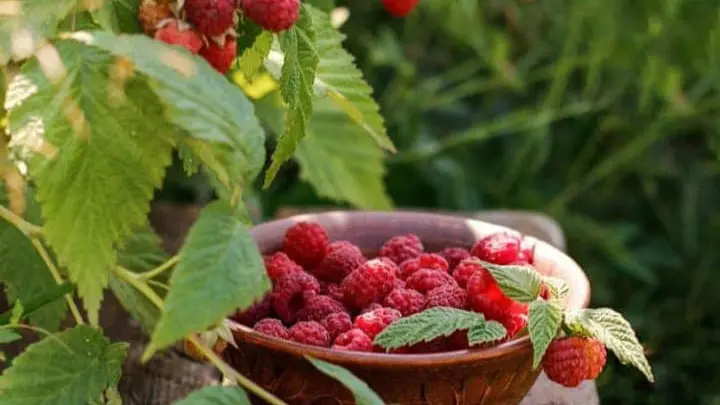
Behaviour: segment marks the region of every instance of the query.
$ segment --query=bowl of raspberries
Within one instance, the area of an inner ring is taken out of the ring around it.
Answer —
[[[570,309],[586,308],[590,295],[588,279],[574,260],[549,244],[504,227],[459,217],[415,212],[329,212],[288,218],[258,225],[250,231],[264,256],[265,265],[273,290],[250,308],[236,313],[229,319],[236,345],[227,349],[222,355],[237,370],[290,404],[349,404],[356,403],[349,391],[336,381],[322,374],[308,362],[307,356],[342,366],[364,381],[389,404],[518,404],[537,379],[541,368],[532,367],[533,349],[528,333],[528,304],[510,298],[495,280],[505,266],[517,266],[564,281],[569,288],[561,304]],[[548,286],[542,285],[539,295],[548,294]]]

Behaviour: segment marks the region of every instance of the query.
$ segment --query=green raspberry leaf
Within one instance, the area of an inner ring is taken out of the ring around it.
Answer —
[[[215,387],[207,387],[192,393],[185,398],[175,403],[175,405],[250,405],[251,403],[246,393],[239,387]]]
[[[27,303],[31,303],[46,292],[55,288],[56,284],[49,270],[27,237],[10,223],[0,220],[0,283],[4,284],[7,297],[11,302],[17,300]],[[67,307],[63,299],[44,301],[42,307],[31,313],[28,318],[31,324],[50,331],[56,331],[67,314]],[[25,213],[25,219],[35,224],[41,224],[40,208],[36,201],[32,188],[27,188],[25,195],[26,206]],[[0,203],[6,207],[8,202],[3,186],[0,195]]]
[[[45,236],[63,266],[67,267],[71,280],[78,285],[78,291],[84,302],[91,324],[97,324],[103,289],[107,286],[111,269],[117,264],[116,246],[132,233],[133,229],[145,223],[155,188],[159,186],[170,161],[176,129],[162,120],[163,108],[142,76],[123,77],[126,64],[104,51],[73,41],[63,40],[54,44],[62,64],[46,70],[52,74],[53,81],[48,80],[36,59],[29,62],[11,84],[7,102],[10,113],[10,134],[21,153],[33,152],[29,160],[30,174],[35,181],[44,219]]]
[[[144,227],[137,230],[124,241],[123,245],[119,247],[118,258],[119,263],[124,267],[133,271],[145,271],[150,270],[166,261],[168,257],[167,253],[163,250],[160,237],[149,227]]]
[[[320,57],[315,85],[315,92],[329,97],[337,107],[345,113],[350,120],[379,146],[394,153],[395,147],[387,134],[383,117],[379,114],[379,107],[372,97],[372,88],[366,83],[361,72],[355,65],[353,56],[341,46],[346,37],[336,28],[332,25],[328,14],[311,6],[307,6],[315,22],[318,52]]]
[[[528,328],[533,346],[533,367],[537,368],[540,364],[545,353],[550,344],[557,334],[563,318],[563,309],[561,303],[555,300],[547,301],[541,300],[537,300],[530,303],[529,308],[529,313]]]
[[[547,276],[543,276],[542,280],[544,284],[550,291],[552,297],[556,299],[561,301],[568,295],[569,291],[569,284],[565,281],[561,279],[555,277]]]
[[[15,301],[15,302],[11,311],[11,315],[9,323],[11,325],[18,325],[23,316],[25,312],[24,306],[23,305],[20,300]]]
[[[0,344],[5,344],[13,342],[22,339],[22,336],[8,329],[4,329],[0,328]]]
[[[93,19],[100,27],[107,31],[118,33],[140,32],[140,27],[137,16],[137,10],[142,0],[104,0],[99,3],[99,6],[89,11]]]
[[[416,344],[422,342],[427,342],[440,337],[446,337],[459,330],[466,330],[480,323],[485,323],[484,315],[478,313],[446,307],[436,307],[408,317],[402,318],[394,322],[375,337],[373,343],[387,349],[392,349]]]
[[[194,332],[200,332],[217,323],[236,309],[249,307],[255,300],[263,297],[270,288],[270,283],[265,270],[262,258],[253,239],[246,228],[230,206],[220,201],[208,205],[190,231],[185,244],[180,251],[180,261],[170,279],[170,290],[166,298],[163,313],[152,336],[151,349],[162,348]]]
[[[262,31],[254,40],[251,47],[247,48],[239,57],[238,64],[241,71],[247,80],[251,80],[262,66],[272,47],[274,38],[271,32],[267,31]]]
[[[127,350],[127,343],[112,343],[96,329],[86,326],[77,327],[52,335],[37,343],[30,345],[24,352],[14,359],[13,364],[0,377],[0,389],[3,405],[85,405],[92,400],[101,396],[104,390],[117,384],[121,376],[122,366]]]
[[[494,321],[487,321],[485,322],[476,324],[471,327],[468,332],[468,341],[471,346],[486,343],[498,341],[506,336],[507,332],[504,326],[498,322]]]
[[[384,401],[363,381],[346,369],[336,365],[306,356],[307,359],[320,371],[326,375],[340,382],[353,394],[356,404],[361,405],[385,405]]]
[[[194,157],[203,163],[208,163],[208,158],[228,165],[225,169],[230,187],[247,185],[255,178],[265,164],[265,140],[264,133],[255,115],[253,107],[241,89],[219,74],[203,59],[178,47],[171,46],[143,35],[114,35],[109,32],[83,32],[70,35],[73,39],[98,47],[132,62],[132,67],[147,77],[152,88],[165,106],[164,114],[158,114],[154,121],[162,121],[159,117],[164,117],[183,130],[179,135],[182,141],[199,140],[208,147],[201,150],[209,152]],[[191,147],[184,150],[196,153],[198,149]]]
[[[503,266],[481,261],[479,261],[492,275],[505,295],[516,301],[526,303],[534,301],[538,296],[540,292],[542,281],[542,277],[536,270],[529,266]]]
[[[644,354],[643,348],[629,322],[619,313],[609,308],[601,308],[599,309],[587,309],[569,312],[565,315],[566,323],[572,330],[587,334],[599,340],[616,355],[622,364],[629,364],[641,371],[650,382],[654,382],[654,376],[650,365]]]
[[[78,6],[78,0],[24,0],[15,2],[19,5],[19,13],[12,15],[3,15],[0,19],[0,67],[12,60],[28,59],[38,46],[42,45],[45,39],[55,34],[60,22]],[[15,41],[31,45],[26,47],[12,47]],[[12,5],[8,4],[7,8],[12,9]]]
[[[313,109],[313,85],[319,60],[316,44],[315,28],[312,15],[309,11],[307,6],[303,4],[301,8],[297,23],[289,30],[279,35],[280,46],[284,54],[284,59],[280,79],[282,96],[288,106],[283,133],[279,139],[265,178],[265,187],[269,186],[277,174],[283,163],[290,159],[295,152],[299,141],[307,135],[307,128]]]

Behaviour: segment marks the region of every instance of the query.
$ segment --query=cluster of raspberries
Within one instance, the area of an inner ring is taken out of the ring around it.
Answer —
[[[166,43],[183,47],[194,54],[199,54],[214,68],[222,74],[226,74],[237,54],[236,34],[235,29],[238,23],[240,13],[265,30],[276,32],[284,31],[293,26],[298,18],[300,4],[300,0],[143,0],[138,12],[138,18],[146,34]]]
[[[317,223],[300,222],[286,230],[281,250],[265,257],[265,266],[273,285],[273,292],[249,309],[234,315],[235,320],[267,335],[300,343],[351,351],[382,351],[371,342],[384,329],[394,321],[434,307],[450,307],[481,312],[489,319],[501,322],[508,331],[508,339],[513,337],[526,326],[528,307],[505,296],[489,272],[472,257],[502,265],[513,264],[529,265],[533,262],[534,246],[518,234],[505,232],[489,235],[476,242],[471,250],[453,247],[434,253],[427,253],[421,240],[413,234],[395,236],[384,243],[375,258],[369,258],[355,245],[347,241],[331,242],[325,229]],[[424,353],[468,348],[466,333],[461,331],[450,337],[395,350],[396,353]]]

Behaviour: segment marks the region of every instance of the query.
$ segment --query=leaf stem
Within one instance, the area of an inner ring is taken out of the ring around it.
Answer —
[[[6,325],[0,326],[0,329],[24,329],[32,331],[41,335],[45,335],[48,338],[54,340],[70,352],[74,352],[66,343],[52,333],[42,328],[24,324],[15,324],[13,325]]]
[[[146,272],[141,273],[137,275],[133,274],[133,277],[138,279],[147,280],[152,279],[156,277],[167,270],[171,268],[178,263],[180,259],[179,255],[175,255],[160,265]]]
[[[211,363],[217,367],[223,374],[234,379],[242,386],[255,395],[272,405],[287,405],[286,403],[250,380],[235,370],[218,356],[213,350],[193,336],[188,337],[188,339],[203,355],[209,359]]]
[[[58,270],[43,244],[36,238],[31,238],[31,242],[35,249],[47,266],[55,282],[59,285],[63,284],[64,281]],[[77,325],[81,325],[86,324],[71,294],[64,295],[68,306]]]
[[[149,286],[145,280],[121,266],[117,266],[114,271],[118,276],[130,284],[141,293],[157,307],[161,310],[163,307],[163,301],[161,297]]]
[[[4,219],[26,235],[30,237],[44,234],[42,227],[32,224],[27,221],[7,208],[0,205],[0,218]]]

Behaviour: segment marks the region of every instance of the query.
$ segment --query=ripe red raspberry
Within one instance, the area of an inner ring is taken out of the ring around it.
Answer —
[[[341,285],[344,295],[344,302],[348,308],[355,309],[362,309],[375,302],[381,302],[394,287],[396,278],[395,273],[395,269],[382,260],[375,259],[367,262],[360,266],[344,279]]]
[[[315,321],[319,322],[326,318],[330,314],[338,313],[346,311],[342,304],[329,296],[317,295],[305,301],[304,307],[297,312],[297,319],[301,321]]]
[[[339,335],[336,339],[332,349],[344,351],[353,351],[368,352],[372,351],[372,339],[360,329],[351,329]]]
[[[402,289],[406,288],[407,285],[405,281],[398,278],[395,279],[394,288],[402,288]]]
[[[239,4],[244,14],[252,21],[263,28],[270,31],[277,32],[283,31],[292,27],[298,19],[300,3],[300,0],[239,0]]]
[[[354,270],[365,262],[366,258],[358,247],[345,241],[335,242],[330,244],[327,253],[318,266],[312,270],[313,274],[320,279],[338,283]]]
[[[543,369],[550,380],[567,387],[576,387],[584,380],[597,378],[606,363],[606,348],[599,340],[580,337],[568,337],[555,340],[549,346],[543,358]]]
[[[283,251],[291,258],[306,269],[310,269],[318,265],[325,255],[329,245],[329,239],[327,234],[323,227],[317,223],[307,222],[300,222],[287,229],[283,242]]]
[[[339,312],[328,315],[325,319],[320,322],[323,327],[327,330],[331,337],[333,339],[342,333],[346,332],[352,328],[352,320],[349,314],[345,312]]]
[[[462,261],[471,257],[471,256],[468,250],[463,248],[447,248],[437,254],[441,256],[446,259],[449,265],[449,270],[454,270]]]
[[[425,307],[426,301],[423,294],[415,290],[400,288],[396,288],[386,297],[383,303],[387,307],[396,309],[404,316],[408,316],[422,311]]]
[[[405,17],[410,14],[418,4],[419,0],[381,0],[387,12],[396,17]]]
[[[296,342],[316,346],[329,347],[331,342],[330,336],[328,332],[320,323],[313,321],[308,321],[304,322],[299,322],[289,329],[289,339]]]
[[[449,266],[447,261],[443,257],[436,254],[430,254],[422,253],[418,257],[406,260],[400,266],[399,277],[404,280],[405,280],[420,269],[433,269],[448,272]]]
[[[468,308],[476,312],[483,313],[486,319],[500,321],[508,314],[513,306],[513,301],[506,297],[497,286],[488,290],[482,288],[483,282],[477,280],[481,280],[481,276],[475,275],[468,282],[467,290],[468,295],[467,302]]]
[[[424,248],[419,238],[413,234],[407,234],[409,235],[396,236],[385,242],[381,248],[379,253],[381,257],[385,257],[391,260],[396,264],[400,264],[406,260],[414,258],[418,256],[423,252]]]
[[[138,9],[138,19],[145,33],[150,36],[154,36],[160,22],[164,20],[172,17],[172,13],[169,0],[144,0]]]
[[[521,236],[515,233],[507,232],[499,232],[487,236],[476,242],[471,251],[472,255],[479,258],[484,261],[500,265],[506,265],[513,262],[518,259],[521,249]]]
[[[500,320],[507,332],[506,338],[503,340],[508,340],[514,338],[521,330],[527,326],[528,318],[526,314],[518,313],[511,313]]]
[[[372,303],[367,307],[361,310],[359,315],[365,314],[369,312],[371,312],[378,309],[383,308],[383,305],[382,305],[378,303]]]
[[[454,284],[446,284],[433,289],[428,292],[426,298],[426,309],[437,307],[450,307],[460,309],[464,309],[466,306],[467,295],[465,290]]]
[[[401,318],[402,314],[396,309],[383,307],[357,316],[353,325],[354,327],[362,330],[372,339],[373,339],[388,326],[395,321]]]
[[[451,275],[445,271],[429,269],[421,269],[415,273],[406,280],[407,287],[418,291],[425,294],[431,290],[444,285],[450,285],[457,286],[457,284]]]
[[[453,273],[453,277],[460,287],[465,288],[470,277],[477,272],[486,271],[480,263],[472,259],[467,260],[463,260],[455,269]]]
[[[287,340],[289,337],[289,333],[287,329],[280,320],[272,318],[266,318],[259,321],[254,325],[253,329],[257,331],[266,335],[283,339]]]
[[[293,261],[283,252],[277,252],[264,257],[264,264],[269,278],[274,282],[286,275],[293,272],[302,272],[303,268]]]
[[[250,327],[260,320],[269,316],[272,310],[272,295],[269,294],[261,300],[255,303],[248,309],[241,311],[239,310],[230,318],[239,323]]]
[[[224,39],[222,46],[211,40],[208,41],[206,45],[201,48],[199,54],[217,71],[222,74],[225,74],[230,68],[237,54],[237,47],[235,38],[228,36]]]
[[[297,312],[305,305],[305,300],[320,292],[320,288],[319,283],[313,276],[303,272],[295,272],[287,275],[278,280],[274,288],[273,295],[273,307],[277,315],[285,322],[289,324],[295,322],[297,316]]]
[[[536,246],[534,242],[527,238],[523,238],[521,242],[520,249],[520,253],[518,259],[519,260],[528,264],[534,264],[535,248]]]
[[[195,26],[199,32],[208,37],[214,37],[219,36],[225,33],[234,25],[235,5],[235,0],[184,0],[184,9],[187,20]]]
[[[160,27],[155,33],[154,38],[157,40],[173,45],[177,45],[182,47],[195,54],[199,52],[203,46],[203,40],[197,33],[177,20],[169,21]]]

